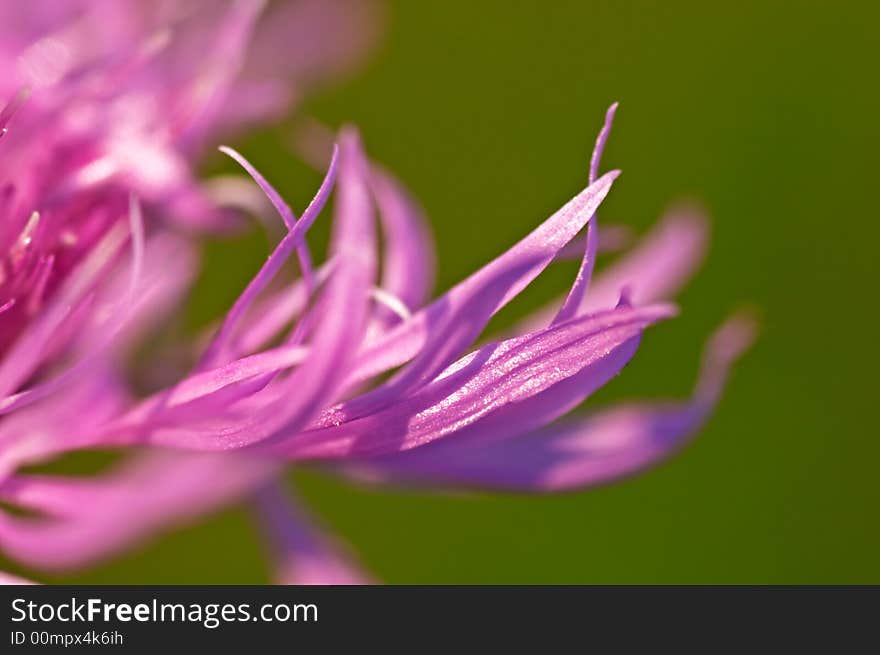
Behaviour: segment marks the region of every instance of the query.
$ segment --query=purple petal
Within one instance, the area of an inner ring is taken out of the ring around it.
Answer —
[[[200,368],[205,368],[219,363],[225,356],[225,348],[238,323],[259,292],[268,284],[289,256],[291,252],[302,245],[305,234],[319,214],[330,194],[336,178],[337,162],[337,151],[335,151],[324,179],[316,195],[299,220],[277,246],[259,272],[251,281],[231,308],[213,340],[206,350],[200,363]]]
[[[173,233],[160,231],[146,241],[144,248],[143,271],[138,285],[133,294],[133,302],[127,309],[125,321],[113,342],[114,349],[119,350],[129,348],[167,322],[169,312],[177,306],[193,280],[197,264],[197,254],[192,242]],[[97,301],[99,306],[125,306],[124,298],[128,292],[129,281],[134,278],[131,260],[119,269],[113,279],[109,280]],[[77,348],[83,351],[93,351],[102,338],[95,325],[87,328]]]
[[[625,225],[606,225],[602,227],[597,226],[598,235],[597,244],[597,250],[599,254],[614,253],[629,247],[632,243],[634,235],[632,229]],[[582,259],[587,243],[585,234],[574,239],[565,247],[561,250],[557,256],[558,261]]]
[[[242,326],[229,350],[239,356],[252,353],[267,345],[280,334],[283,329],[287,326],[306,309],[310,292],[304,280],[297,280],[287,287],[256,302],[249,316],[242,321]],[[332,272],[332,259],[318,267],[313,278],[316,287],[324,284]]]
[[[240,0],[229,5],[212,33],[212,42],[199,58],[191,57],[190,61],[198,62],[198,69],[179,94],[179,98],[170,117],[173,132],[184,142],[198,142],[203,138],[206,128],[215,124],[219,115],[224,112],[227,98],[245,62],[246,53],[257,21],[264,5],[263,0]]]
[[[142,276],[144,261],[144,230],[140,207],[136,199],[132,196],[130,207],[130,239],[132,246],[129,280],[124,292],[118,301],[110,305],[110,318],[91,328],[92,334],[97,333],[100,337],[90,339],[89,347],[79,359],[70,367],[47,381],[15,394],[0,399],[0,415],[12,412],[35,402],[55,392],[80,374],[113,343],[119,333],[129,320],[131,312],[137,300],[136,294],[143,284]]]
[[[268,539],[275,562],[275,580],[278,584],[293,585],[339,585],[370,584],[372,580],[360,568],[342,546],[326,535],[306,511],[285,494],[277,482],[262,489],[256,494],[254,506],[261,526]]]
[[[433,285],[434,269],[434,256],[430,232],[426,217],[418,203],[396,178],[378,164],[371,164],[369,178],[370,188],[377,206],[384,241],[382,271],[382,290],[400,299],[409,312],[423,305]],[[306,121],[295,134],[293,146],[307,162],[317,169],[323,166],[332,144],[332,132],[317,121]],[[382,318],[386,321],[392,316],[383,312]]]
[[[0,114],[0,137],[6,134],[8,125],[16,113],[27,100],[30,92],[25,86],[16,92],[13,96],[4,106]]]
[[[261,23],[248,59],[244,78],[256,80],[274,80],[286,78],[281,90],[289,93],[289,87],[296,89],[309,86],[343,75],[361,62],[377,41],[383,26],[382,3],[371,0],[301,0],[297,2],[280,3],[274,6]]]
[[[252,398],[252,406],[243,408],[241,415],[211,413],[195,426],[182,425],[154,431],[144,435],[136,424],[131,432],[119,431],[110,426],[105,437],[116,444],[145,439],[156,444],[204,449],[226,449],[240,447],[263,440],[278,432],[287,432],[300,430],[317,414],[321,407],[335,400],[341,390],[341,384],[363,334],[368,313],[369,293],[376,275],[376,243],[374,219],[366,181],[366,162],[356,132],[349,130],[341,134],[339,156],[340,171],[330,256],[336,263],[318,302],[319,309],[306,356],[299,367],[285,379],[278,382],[266,398]]]
[[[278,471],[275,463],[239,456],[155,452],[141,456],[110,473],[86,478],[70,478],[35,475],[15,476],[0,484],[0,500],[43,513],[40,517],[20,517],[0,513],[0,550],[23,564],[59,570],[81,567],[142,541],[149,536],[187,522],[254,490]]]
[[[604,484],[654,466],[680,449],[698,432],[711,414],[719,398],[731,365],[749,346],[754,336],[754,325],[747,317],[735,317],[727,322],[709,341],[701,373],[692,399],[682,404],[627,404],[507,440],[478,444],[452,439],[402,453],[372,460],[351,467],[347,472],[363,480],[443,487],[466,487],[526,492],[558,492]]]
[[[158,393],[141,402],[121,417],[104,427],[104,432],[117,433],[127,429],[139,431],[170,424],[187,419],[197,419],[203,416],[221,412],[226,406],[263,388],[274,375],[302,363],[308,355],[308,349],[299,345],[284,345],[247,356],[213,369],[192,374],[170,389]]]
[[[3,417],[0,423],[0,482],[10,473],[22,465],[40,463],[51,455],[75,448],[78,444],[93,440],[102,426],[124,406],[128,399],[119,379],[107,363],[100,359],[93,362],[77,377],[77,384],[71,386],[63,393],[56,393]]]
[[[294,458],[326,458],[375,455],[410,449],[452,435],[457,440],[480,440],[505,437],[542,426],[568,411],[619,372],[635,353],[642,329],[674,313],[671,307],[656,306],[636,309],[624,307],[591,317],[580,318],[536,333],[485,346],[456,362],[431,383],[382,410],[363,416],[356,413],[362,406],[358,398],[326,411],[318,420],[316,428],[294,435],[287,441],[270,445],[269,450]]]
[[[0,366],[0,397],[5,397],[18,389],[19,385],[32,375],[50,350],[50,343],[57,338],[63,322],[68,321],[67,329],[71,329],[71,315],[81,304],[98,282],[125,240],[127,230],[120,224],[108,233],[65,282],[64,286],[55,293],[51,301],[28,327],[5,355]]]
[[[494,314],[516,296],[541,273],[557,254],[583,227],[607,194],[618,172],[607,174],[579,194],[512,248],[457,285],[405,322],[389,330],[380,340],[366,348],[359,356],[354,372],[349,377],[349,384],[355,384],[415,358],[413,362],[373,395],[370,402],[377,405],[399,396],[402,391],[415,388],[437,374],[474,341]]]
[[[292,231],[296,223],[295,215],[286,202],[274,188],[259,172],[251,163],[235,150],[226,146],[221,146],[219,150],[233,159],[243,167],[265,194],[282,219],[287,229]],[[296,249],[304,279],[308,288],[312,289],[314,285],[311,260],[307,244],[303,241]]]
[[[680,206],[668,211],[657,224],[632,250],[593,277],[589,293],[585,295],[577,313],[589,313],[614,306],[622,289],[629,287],[634,304],[639,305],[666,299],[675,294],[692,276],[703,260],[707,245],[707,221],[703,213],[693,207]],[[561,300],[557,300],[528,316],[514,329],[518,332],[538,329],[552,321]]]
[[[633,304],[638,305],[663,300],[676,293],[693,275],[702,263],[706,251],[708,236],[708,221],[703,212],[694,206],[677,206],[666,213],[651,232],[630,252],[596,276],[589,294],[585,298],[580,311],[594,311],[613,305],[621,288],[630,287]]]
[[[434,261],[432,243],[427,221],[418,203],[396,179],[378,166],[372,166],[370,184],[377,206],[383,230],[384,250],[381,285],[383,290],[400,299],[410,311],[421,307],[430,293],[434,276]]]
[[[590,283],[598,248],[598,236],[596,232],[596,217],[595,212],[588,222],[584,255],[575,280],[553,323],[559,323],[570,319],[577,315]],[[589,174],[589,184],[593,184],[597,177],[602,154],[610,132],[618,105],[614,102],[607,111],[603,127],[598,135],[590,161]]]

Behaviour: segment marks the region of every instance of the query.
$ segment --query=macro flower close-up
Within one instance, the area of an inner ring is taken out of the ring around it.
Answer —
[[[739,581],[724,562],[726,536],[754,520],[756,533],[787,544],[801,534],[798,509],[778,534],[767,508],[797,494],[799,473],[768,496],[761,477],[792,449],[747,441],[786,414],[798,387],[763,345],[765,328],[774,344],[787,306],[755,282],[760,258],[770,260],[777,227],[757,227],[767,183],[745,163],[719,170],[705,157],[729,123],[679,117],[649,78],[612,59],[584,73],[586,94],[544,81],[567,75],[542,69],[569,56],[601,61],[593,47],[547,36],[545,53],[520,54],[515,45],[533,21],[527,10],[516,9],[494,29],[499,55],[465,27],[445,59],[398,22],[455,31],[431,10],[352,0],[192,0],[184,2],[37,1],[0,8],[0,533],[0,582],[100,581],[131,584],[198,580],[330,585],[423,581]],[[726,401],[736,365],[757,342],[761,381]],[[769,402],[771,388],[780,395],[764,419],[750,420],[749,393]],[[634,206],[660,215],[650,224],[622,220]],[[546,30],[568,36],[572,19],[552,19]],[[743,537],[740,553],[761,552],[762,537]],[[707,85],[708,103],[725,104],[727,91]],[[710,274],[694,293],[687,287],[704,265]],[[686,535],[698,535],[691,551],[675,560]],[[604,72],[617,65],[625,82],[611,83]],[[808,430],[796,460],[812,448]],[[626,140],[631,112],[637,140]]]

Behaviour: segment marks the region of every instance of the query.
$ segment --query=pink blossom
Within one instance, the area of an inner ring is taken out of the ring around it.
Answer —
[[[364,482],[549,493],[604,484],[648,469],[680,449],[700,430],[718,401],[730,366],[751,342],[755,328],[745,315],[732,318],[709,340],[693,396],[678,403],[643,402],[569,415],[635,357],[645,329],[678,311],[666,301],[689,279],[704,256],[706,224],[697,209],[675,209],[618,261],[594,276],[594,261],[607,233],[597,228],[597,211],[620,173],[598,171],[617,105],[610,107],[587,170],[587,187],[502,254],[431,301],[434,254],[426,221],[418,204],[393,176],[368,158],[354,127],[332,136],[314,128],[305,155],[325,167],[324,179],[300,217],[240,153],[222,147],[250,175],[284,223],[284,235],[202,349],[195,365],[174,383],[147,396],[138,395],[122,371],[128,348],[178,302],[195,268],[190,239],[179,234],[179,225],[218,229],[227,218],[191,172],[192,158],[220,130],[274,114],[316,77],[342,69],[365,45],[351,38],[348,52],[328,52],[309,26],[325,28],[343,15],[306,1],[263,25],[258,2],[239,2],[222,13],[210,2],[145,5],[134,3],[36,3],[35,20],[6,44],[0,60],[11,102],[0,116],[6,135],[0,143],[9,178],[2,195],[0,306],[0,501],[36,513],[23,517],[0,510],[0,550],[33,568],[66,569],[87,565],[228,503],[249,498],[270,545],[279,582],[359,583],[369,580],[343,546],[328,537],[277,481],[287,465],[314,466]],[[487,323],[556,261],[570,256],[578,243],[582,263],[568,292],[505,335],[485,338]],[[110,472],[79,477],[22,472],[22,467],[90,447],[132,451]],[[316,266],[306,237],[333,195],[330,250]],[[308,68],[267,58],[285,34],[317,64]],[[99,5],[115,17],[96,22],[91,10]],[[295,253],[301,275],[295,278],[285,265]]]

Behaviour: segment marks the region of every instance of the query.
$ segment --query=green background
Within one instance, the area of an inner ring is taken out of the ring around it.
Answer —
[[[717,414],[692,447],[660,469],[607,488],[553,497],[454,495],[365,490],[309,472],[295,475],[304,496],[327,524],[350,543],[380,580],[397,583],[880,583],[878,439],[875,417],[877,378],[876,312],[878,151],[877,12],[872,3],[792,2],[393,2],[385,40],[363,74],[310,100],[305,111],[334,125],[349,121],[361,127],[370,154],[396,172],[422,202],[433,222],[439,259],[438,291],[446,288],[517,240],[584,185],[589,152],[608,103],[622,104],[604,164],[624,170],[599,218],[645,230],[669,203],[682,197],[698,198],[713,215],[713,244],[706,266],[680,297],[682,317],[651,330],[633,364],[594,400],[594,406],[621,398],[687,394],[704,337],[728,312],[746,303],[758,307],[763,318],[761,341],[737,369]],[[263,552],[244,511],[230,510],[85,573],[59,581],[241,583],[268,580]],[[266,254],[266,238],[256,232],[235,242],[212,243],[189,315],[194,325],[222,312]],[[290,160],[288,123],[235,143],[300,208],[316,184],[316,175]],[[537,292],[516,305],[520,313],[566,287],[574,269],[560,266],[541,279]],[[213,156],[208,170],[234,170]]]

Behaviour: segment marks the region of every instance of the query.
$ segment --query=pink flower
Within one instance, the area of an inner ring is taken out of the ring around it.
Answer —
[[[265,17],[261,0],[168,2],[113,1],[35,2],[6,4],[0,11],[0,98],[10,98],[0,114],[0,337],[0,415],[6,415],[46,396],[88,364],[93,367],[112,342],[118,348],[150,328],[186,289],[196,264],[190,244],[174,227],[224,228],[232,216],[214,200],[230,191],[197,182],[191,169],[197,150],[222,132],[288,108],[297,93],[326,76],[338,74],[360,57],[376,31],[377,19],[372,3],[302,1],[275,8]],[[281,65],[269,66],[270,51],[288,54]],[[0,472],[17,451],[0,453]],[[247,54],[252,39],[259,45]]]
[[[674,308],[659,301],[684,283],[703,255],[704,225],[693,212],[673,213],[633,252],[592,281],[596,245],[595,214],[618,172],[598,176],[599,159],[615,110],[612,106],[597,143],[586,188],[513,247],[432,302],[426,302],[432,260],[425,226],[417,206],[394,179],[366,159],[355,131],[343,130],[320,189],[299,220],[264,178],[241,155],[227,149],[255,179],[277,209],[289,231],[232,308],[206,348],[196,369],[174,386],[137,403],[93,429],[61,439],[52,449],[149,445],[185,451],[152,453],[109,475],[85,480],[13,475],[0,490],[0,499],[46,513],[47,519],[23,520],[6,517],[0,527],[7,552],[32,564],[67,567],[92,560],[147,535],[160,526],[187,518],[251,492],[279,552],[281,581],[361,580],[349,561],[314,531],[299,510],[282,510],[279,492],[265,490],[284,462],[317,465],[367,481],[549,492],[602,484],[647,468],[679,449],[701,427],[718,398],[730,363],[749,345],[753,330],[747,318],[734,318],[711,339],[693,399],[684,403],[627,405],[562,422],[562,417],[617,374],[635,354],[645,327],[674,315]],[[586,226],[587,238],[580,274],[553,313],[539,313],[515,336],[473,347],[491,317],[530,284]],[[305,275],[269,293],[268,286],[294,251],[307,252],[305,237],[336,183],[332,241],[326,262],[313,271],[305,254]],[[380,261],[374,211],[385,237]],[[288,561],[301,562],[291,575]],[[386,381],[376,378],[397,369]]]
[[[226,198],[247,205],[239,186],[220,180],[205,186],[190,170],[196,155],[221,134],[283,114],[310,88],[345,73],[363,58],[382,23],[375,2],[300,0],[266,9],[263,0],[160,2],[133,0],[34,1],[0,6],[0,159],[4,179],[0,180],[0,482],[21,465],[40,462],[65,447],[58,444],[74,429],[87,433],[121,412],[132,402],[129,382],[119,373],[130,345],[157,326],[188,286],[196,265],[189,239],[176,228],[225,229],[233,216],[221,206]]]

